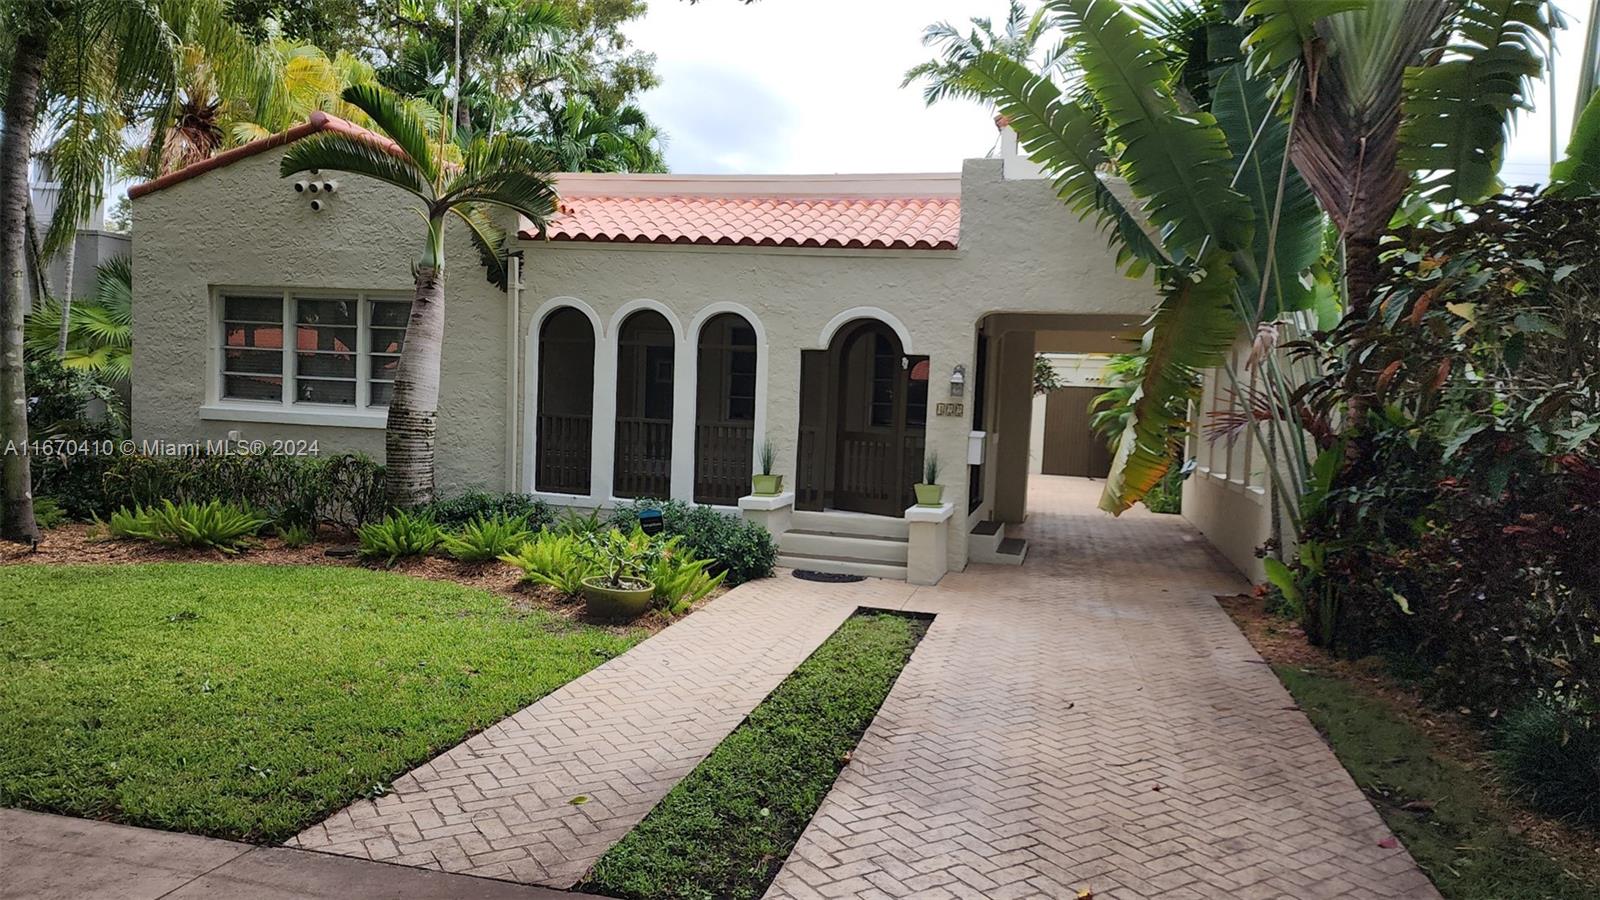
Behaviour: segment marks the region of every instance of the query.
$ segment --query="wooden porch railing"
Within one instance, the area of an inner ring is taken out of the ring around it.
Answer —
[[[592,421],[591,416],[538,415],[537,452],[535,483],[537,490],[575,494],[589,494],[591,481]]]
[[[753,469],[754,427],[749,423],[712,423],[696,425],[696,442],[694,499],[697,503],[732,505],[748,492]]]
[[[641,498],[666,498],[670,491],[672,436],[672,420],[637,417],[619,417],[616,424],[615,481],[614,492],[618,497]]]

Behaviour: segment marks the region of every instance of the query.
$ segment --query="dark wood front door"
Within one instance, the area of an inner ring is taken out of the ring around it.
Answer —
[[[1047,395],[1041,474],[1105,478],[1111,466],[1111,454],[1104,440],[1092,431],[1089,405],[1103,389],[1087,387],[1059,388]]]
[[[911,485],[918,480],[923,457],[927,391],[926,357],[906,357],[896,334],[882,323],[865,321],[841,331],[827,351],[807,351],[802,360],[802,406],[797,500],[801,508],[830,508],[899,517],[914,498]]]

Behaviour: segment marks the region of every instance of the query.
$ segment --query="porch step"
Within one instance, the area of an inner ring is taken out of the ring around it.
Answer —
[[[903,581],[907,580],[907,567],[868,560],[813,556],[783,552],[776,558],[777,566],[831,573],[857,575]]]
[[[848,535],[831,532],[791,529],[781,534],[778,544],[781,552],[799,555],[868,561],[903,566],[907,564],[909,545],[907,539],[870,535]]]
[[[842,511],[823,511],[797,510],[792,513],[791,530],[850,536],[873,536],[909,540],[909,525],[903,518]]]
[[[1021,566],[1025,560],[1028,548],[1027,540],[1006,536],[1004,527],[985,533],[981,523],[968,537],[969,562],[984,564]]]

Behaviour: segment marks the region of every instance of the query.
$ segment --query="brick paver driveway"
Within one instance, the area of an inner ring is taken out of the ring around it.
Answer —
[[[397,781],[393,795],[352,805],[292,842],[306,848],[561,887],[570,886],[858,605],[933,612],[937,619],[767,895],[771,897],[1072,897],[1089,888],[1096,898],[1438,897],[1404,849],[1379,846],[1390,833],[1282,687],[1211,597],[1246,587],[1181,519],[1131,512],[1116,520],[1094,510],[1098,484],[1036,475],[1030,489],[1029,560],[1023,568],[974,566],[929,589],[873,580],[857,585],[817,585],[782,576],[741,589]]]

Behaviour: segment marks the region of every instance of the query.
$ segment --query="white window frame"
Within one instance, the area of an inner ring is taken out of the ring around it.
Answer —
[[[206,420],[317,425],[380,429],[386,426],[388,406],[371,404],[371,310],[373,301],[413,301],[411,294],[389,291],[271,288],[228,286],[212,289],[209,305],[209,339],[206,396],[199,415]],[[354,299],[357,305],[356,402],[352,405],[294,400],[297,371],[297,303],[299,299]],[[223,397],[226,342],[224,325],[225,297],[238,296],[281,297],[283,332],[282,394],[278,402]]]

